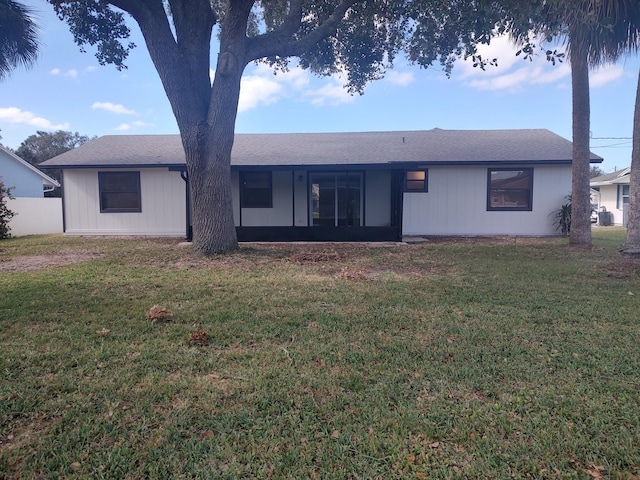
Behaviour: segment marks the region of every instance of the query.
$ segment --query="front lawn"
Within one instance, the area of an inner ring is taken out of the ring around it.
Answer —
[[[622,229],[595,229],[593,250],[570,249],[567,239],[460,239],[405,246],[317,245],[249,245],[232,254],[208,258],[195,257],[175,240],[66,238],[59,236],[29,237],[0,241],[0,478],[303,478],[336,479],[357,478],[640,478],[640,279],[636,264],[616,253],[625,233]],[[154,305],[169,311],[150,314]]]

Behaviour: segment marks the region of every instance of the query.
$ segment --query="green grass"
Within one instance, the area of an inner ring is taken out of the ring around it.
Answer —
[[[0,478],[550,478],[640,478],[640,282],[635,263],[620,256],[616,248],[624,239],[624,229],[595,229],[593,249],[570,249],[567,239],[472,239],[388,247],[345,245],[255,245],[213,258],[194,257],[174,240],[92,239],[39,236],[0,241]],[[152,323],[144,314],[156,303],[174,312],[170,321]],[[208,335],[205,345],[190,344],[191,334],[201,327]],[[18,267],[27,260],[35,261],[31,269]]]

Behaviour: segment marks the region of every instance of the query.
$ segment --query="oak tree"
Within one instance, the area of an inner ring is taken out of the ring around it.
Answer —
[[[129,14],[138,25],[175,116],[185,152],[187,174],[190,182],[194,252],[211,254],[237,248],[231,197],[230,164],[242,74],[249,63],[257,61],[267,62],[277,69],[287,68],[290,59],[297,58],[298,65],[322,76],[342,72],[346,75],[348,89],[353,93],[362,92],[367,83],[381,77],[402,48],[409,53],[410,59],[426,66],[437,60],[447,67],[455,57],[476,54],[473,45],[479,41],[489,41],[495,20],[491,1],[393,0],[290,0],[48,0],[54,7],[59,17],[67,22],[78,45],[95,45],[98,60],[103,64],[111,63],[124,69],[128,51],[134,46],[128,42],[129,33],[124,14]],[[219,43],[213,83],[210,78],[211,44],[214,33]],[[473,16],[460,16],[454,5]],[[479,10],[475,5],[485,2],[488,6],[486,10]],[[478,57],[478,63],[484,67],[485,61]]]

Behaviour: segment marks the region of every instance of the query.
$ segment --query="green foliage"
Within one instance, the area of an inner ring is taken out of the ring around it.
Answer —
[[[593,178],[604,175],[606,172],[596,165],[592,165],[590,168],[590,178]]]
[[[125,61],[131,49],[135,47],[134,43],[124,41],[130,36],[130,31],[124,21],[124,13],[113,9],[108,2],[97,2],[49,0],[61,20],[66,20],[75,41],[80,47],[81,51],[85,51],[84,45],[96,46],[96,57],[101,65],[112,64],[119,70],[126,69]]]
[[[285,70],[291,57],[297,57],[300,66],[320,75],[330,75],[339,71],[346,72],[346,86],[353,92],[362,92],[368,82],[382,77],[400,51],[405,51],[409,59],[424,68],[438,61],[449,75],[457,57],[472,57],[475,65],[481,68],[497,64],[497,59],[485,59],[476,52],[476,44],[488,43],[493,35],[504,32],[508,22],[504,18],[507,8],[519,9],[518,3],[506,0],[501,3],[488,1],[466,0],[461,2],[392,0],[360,1],[329,1],[303,2],[298,12],[290,10],[294,2],[278,1],[257,2],[244,19],[244,29],[252,45],[273,43],[267,48],[255,49],[260,53],[249,57],[246,61],[263,61]],[[126,68],[124,64],[129,51],[134,45],[126,42],[129,32],[121,12],[114,10],[110,2],[83,2],[76,0],[47,0],[54,5],[59,17],[67,22],[77,43],[84,49],[86,45],[95,46],[101,64],[112,63],[118,68]],[[189,24],[191,33],[200,28],[224,30],[232,3],[214,1],[208,14],[214,20],[208,24],[187,19],[196,12],[184,12],[178,2],[167,9],[168,21],[174,24],[176,42],[195,42],[199,35],[180,35],[181,26]],[[159,16],[156,0],[139,2]],[[138,19],[138,9],[121,2],[115,2]],[[341,18],[333,18],[336,11],[344,5],[348,5],[347,13]],[[183,43],[182,48],[191,50],[196,45]],[[304,42],[313,35],[315,41]],[[199,48],[209,48],[208,44],[202,44]]]
[[[15,152],[15,154],[32,165],[36,166],[40,163],[77,147],[93,139],[89,136],[81,135],[77,132],[73,133],[68,131],[59,130],[54,132],[37,131],[36,134],[29,136],[23,141]]]
[[[36,60],[38,51],[37,30],[32,10],[20,3],[12,0],[0,0],[0,80],[6,78],[12,70],[21,65],[30,67]]]
[[[571,200],[571,194],[565,197],[568,201],[568,203],[564,204],[557,210],[551,213],[553,214],[555,219],[554,225],[556,226],[556,231],[560,231],[565,236],[569,236],[571,229],[571,211],[572,207]]]
[[[6,187],[0,176],[0,240],[8,238],[11,236],[9,222],[16,214],[7,207],[6,199],[13,199],[12,192],[12,188]]]

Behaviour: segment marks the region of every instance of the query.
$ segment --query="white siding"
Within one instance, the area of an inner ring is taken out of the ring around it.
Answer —
[[[242,208],[241,216],[242,226],[293,226],[293,203],[292,180],[292,171],[274,171],[272,174],[272,189],[273,199],[272,208]]]
[[[389,171],[378,171],[374,170],[365,172],[365,226],[377,227],[380,226],[390,226],[391,218],[391,175]]]
[[[17,197],[13,199],[6,199],[8,208],[16,214],[9,222],[11,236],[15,237],[27,235],[42,234],[49,234],[62,233],[63,229],[62,212],[62,203],[61,198],[21,198]]]
[[[405,193],[403,209],[403,236],[418,235],[553,235],[558,233],[555,228],[552,212],[560,208],[571,189],[571,166],[535,166],[533,176],[533,196],[532,211],[521,212],[487,211],[487,167],[429,167],[428,192],[422,193]]]
[[[600,187],[600,201],[599,206],[601,211],[603,206],[607,211],[612,213],[613,217],[612,221],[614,225],[623,225],[623,210],[617,207],[618,203],[618,185],[606,185]]]
[[[171,172],[164,168],[140,169],[141,195],[142,203],[141,212],[111,213],[100,213],[98,174],[98,169],[65,169],[63,183],[64,187],[65,233],[69,235],[137,235],[160,236],[184,236],[186,229],[186,216],[185,183],[178,172]],[[139,171],[134,169],[118,169],[108,171]]]

